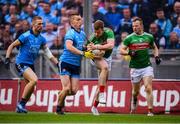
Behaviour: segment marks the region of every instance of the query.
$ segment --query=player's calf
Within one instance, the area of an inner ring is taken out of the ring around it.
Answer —
[[[137,107],[137,96],[136,98],[132,97],[131,102],[131,109],[130,113],[132,114],[136,112],[135,111]]]
[[[101,85],[99,88],[100,93],[99,94],[99,98],[98,96],[99,103],[104,104],[106,104],[105,91],[105,86]]]

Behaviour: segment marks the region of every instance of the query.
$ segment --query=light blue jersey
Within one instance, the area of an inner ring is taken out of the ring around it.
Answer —
[[[41,34],[37,35],[33,34],[32,30],[26,32],[21,35],[20,36],[18,39],[21,43],[20,47],[19,48],[19,52],[16,58],[16,64],[20,64],[21,63],[33,65],[36,58],[37,58],[39,51],[41,47],[42,46],[46,44],[46,42],[45,38],[40,35]]]
[[[82,56],[80,55],[75,54],[70,51],[66,48],[66,42],[69,42],[66,40],[70,40],[73,41],[73,46],[78,49],[81,50],[83,49],[83,44],[86,39],[86,35],[85,35],[84,31],[81,30],[80,32],[77,31],[73,28],[71,28],[66,34],[64,40],[65,40],[64,49],[64,50],[61,56],[60,56],[59,60],[73,65],[80,66],[81,62],[81,60]]]

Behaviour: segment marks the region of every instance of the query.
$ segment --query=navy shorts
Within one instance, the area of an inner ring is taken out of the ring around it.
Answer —
[[[22,63],[18,64],[15,64],[15,66],[20,76],[22,76],[26,69],[29,68],[31,68],[35,73],[34,65],[33,65]]]
[[[71,77],[76,78],[80,78],[80,66],[73,65],[65,62],[60,62],[60,75],[69,75]]]

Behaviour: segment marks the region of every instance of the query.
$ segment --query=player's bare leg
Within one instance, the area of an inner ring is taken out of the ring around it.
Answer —
[[[24,72],[23,76],[26,80],[27,81],[28,80],[29,81],[26,85],[23,92],[22,97],[23,98],[29,100],[30,97],[33,92],[35,87],[38,80],[37,76],[36,75],[32,70],[33,69],[29,68]]]
[[[137,98],[139,94],[140,84],[140,82],[136,83],[132,83],[132,92],[131,105],[131,109],[130,113],[132,114],[136,112],[135,111],[137,107],[138,103],[138,99]]]
[[[98,79],[99,77],[98,83],[98,87],[97,87],[94,99],[93,105],[91,109],[91,111],[93,114],[94,115],[99,115],[99,113],[97,107],[99,103],[105,104],[106,103],[105,92],[105,88],[108,76],[108,65],[106,61],[105,62],[104,58],[103,58],[96,60],[95,63],[98,70]]]
[[[27,68],[23,74],[24,79],[25,77],[25,82],[27,83],[23,91],[22,97],[20,101],[17,106],[16,111],[16,112],[21,113],[27,113],[27,109],[26,111],[25,106],[27,102],[31,96],[31,95],[33,92],[36,85],[36,83],[38,79],[36,75],[32,70],[31,68]]]
[[[69,93],[71,90],[70,86],[71,88],[70,83],[70,77],[68,75],[65,75],[61,76],[62,89],[58,96],[58,104],[56,109],[56,113],[62,115],[64,114],[64,102],[67,95],[71,93]]]
[[[152,81],[153,77],[151,76],[146,76],[148,77],[143,77],[143,80],[145,88],[146,93],[146,97],[148,108],[148,116],[153,116],[153,110],[152,112],[153,108],[153,100],[152,85]]]
[[[71,94],[68,95],[75,95],[77,92],[79,88],[79,78],[71,78]]]
[[[99,96],[98,98],[99,94],[99,87],[97,87],[94,98],[93,107],[92,105],[91,111],[93,114],[94,115],[99,115],[99,113],[97,107],[99,103]]]
[[[105,104],[106,103],[105,92],[105,88],[107,80],[108,74],[108,66],[107,62],[103,59],[96,61],[97,68],[100,70],[98,82],[99,88],[99,103]]]

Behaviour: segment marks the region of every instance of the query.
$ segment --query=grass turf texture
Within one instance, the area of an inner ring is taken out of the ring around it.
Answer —
[[[66,115],[57,115],[53,113],[34,112],[30,112],[27,114],[20,114],[13,112],[0,112],[0,123],[112,123],[110,124],[115,123],[180,123],[180,115],[156,115],[152,117],[148,117],[147,115],[143,114],[137,114],[133,115],[127,114],[102,114],[99,116],[93,116],[92,114],[88,113],[66,113]]]

